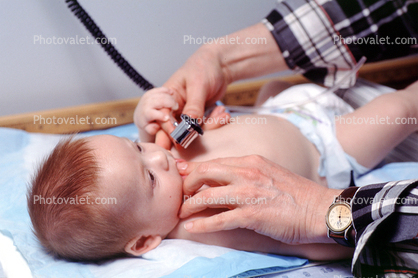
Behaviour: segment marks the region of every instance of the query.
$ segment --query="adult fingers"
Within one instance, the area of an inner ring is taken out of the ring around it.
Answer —
[[[178,170],[181,175],[186,176],[190,174],[191,172],[195,171],[197,167],[202,164],[207,164],[216,163],[224,165],[237,166],[239,166],[241,162],[242,158],[240,157],[230,157],[228,158],[219,158],[208,161],[202,162],[191,162],[181,161],[183,162],[177,164],[177,166]]]
[[[202,86],[201,83],[194,80],[190,83],[186,89],[186,102],[183,109],[182,113],[188,115],[192,118],[196,118],[201,119],[204,114],[204,110],[208,95],[205,90]]]
[[[194,233],[207,233],[225,230],[230,230],[240,228],[245,228],[247,225],[247,218],[241,216],[238,208],[233,210],[227,211],[205,218],[201,218],[196,220],[189,221],[184,224],[184,228],[189,232]]]
[[[189,195],[195,192],[199,189],[205,184],[211,186],[220,186],[229,184],[233,182],[240,174],[237,167],[233,166],[225,165],[220,164],[211,162],[212,163],[202,163],[196,167],[194,171],[187,175],[183,183],[183,190],[184,194]]]
[[[183,162],[178,164],[178,169],[180,173],[185,176],[196,170],[197,167],[202,164],[208,164],[215,163],[225,165],[254,168],[259,167],[263,165],[264,168],[267,165],[271,166],[273,163],[261,156],[257,155],[251,155],[249,156],[239,157],[235,157],[219,158],[204,162]]]
[[[179,218],[186,218],[191,215],[199,212],[204,210],[208,208],[225,208],[232,209],[240,205],[239,196],[235,196],[234,190],[226,186],[227,187],[218,187],[214,188],[210,187],[204,189],[192,196],[185,195],[185,201],[182,205],[180,209]]]

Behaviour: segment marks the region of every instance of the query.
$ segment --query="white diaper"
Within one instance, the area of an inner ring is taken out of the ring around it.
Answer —
[[[346,188],[350,182],[350,172],[353,171],[355,178],[371,170],[359,164],[354,158],[345,153],[335,135],[335,117],[341,115],[352,112],[353,108],[333,93],[329,93],[320,97],[316,100],[300,106],[283,109],[275,107],[292,102],[304,100],[317,95],[325,91],[325,89],[315,84],[302,84],[293,86],[274,97],[270,97],[263,105],[263,107],[272,107],[269,112],[264,111],[259,114],[272,114],[286,119],[299,128],[303,135],[315,145],[321,155],[318,173],[327,179],[328,187],[340,189]]]

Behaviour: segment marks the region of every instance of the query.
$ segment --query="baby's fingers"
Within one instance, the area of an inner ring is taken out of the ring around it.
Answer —
[[[170,109],[174,111],[178,110],[179,106],[177,102],[172,98],[168,98],[168,99],[163,98],[161,99],[155,99],[154,98],[152,107],[155,109],[161,109],[166,108]]]
[[[149,110],[145,115],[145,121],[148,123],[156,121],[165,122],[169,120],[170,118],[168,110]]]
[[[146,125],[144,129],[148,134],[153,136],[157,134],[156,133],[160,130],[160,126],[156,123],[148,123],[150,124]]]
[[[150,97],[146,106],[148,107],[152,107],[154,109],[161,109],[166,108],[170,109],[174,111],[178,110],[179,106],[178,104],[173,97],[173,96],[168,93],[164,92],[155,92],[149,95],[153,97]]]

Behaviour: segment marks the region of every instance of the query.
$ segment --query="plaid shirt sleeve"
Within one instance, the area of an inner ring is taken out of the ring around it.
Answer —
[[[303,74],[313,81],[331,87],[348,73],[361,57],[365,56],[369,62],[404,56],[418,52],[418,22],[417,18],[418,10],[418,0],[371,0],[367,1],[359,0],[279,0],[277,6],[263,21],[274,37],[290,69]],[[345,80],[341,87],[346,88],[355,84],[355,76]]]
[[[381,277],[412,277],[418,273],[418,180],[405,180],[407,181],[391,182],[365,186],[358,190],[352,201],[352,205],[353,225],[356,231],[356,247],[353,259],[352,268],[353,274],[359,277],[364,277],[369,276],[374,278],[376,274],[383,275]]]

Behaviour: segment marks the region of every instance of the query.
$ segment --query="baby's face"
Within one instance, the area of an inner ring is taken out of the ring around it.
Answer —
[[[143,227],[140,231],[146,234],[161,235],[165,237],[175,226],[179,222],[178,213],[182,200],[182,178],[178,172],[175,159],[170,152],[152,143],[135,143],[125,138],[121,138],[109,135],[89,137],[89,144],[93,148],[98,164],[101,169],[99,182],[101,191],[104,196],[117,198],[116,213],[119,217],[133,217],[133,221],[140,221]]]

